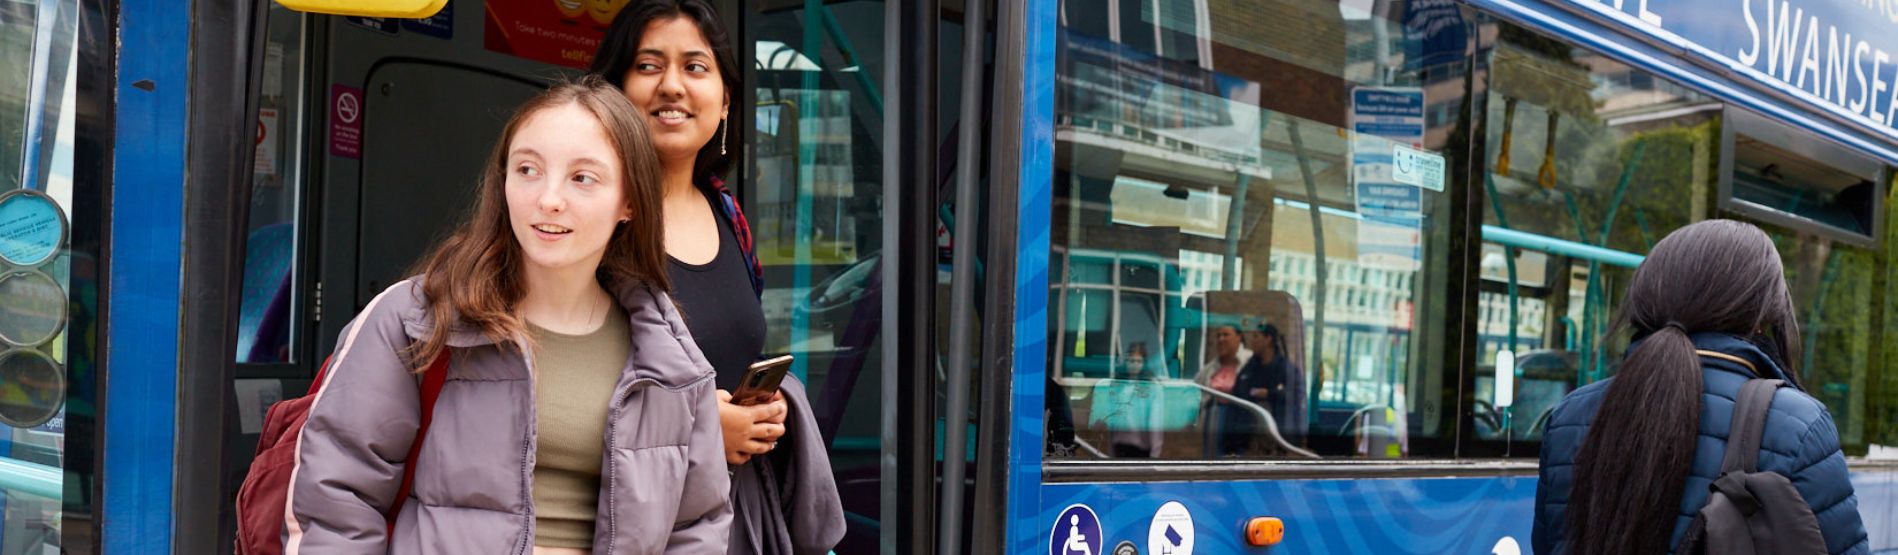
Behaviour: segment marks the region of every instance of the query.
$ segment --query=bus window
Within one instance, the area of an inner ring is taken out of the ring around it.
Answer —
[[[1478,456],[1535,456],[1542,429],[1553,406],[1569,391],[1612,374],[1626,342],[1608,335],[1616,304],[1642,254],[1670,230],[1711,216],[1712,160],[1716,160],[1721,103],[1673,83],[1591,52],[1528,33],[1506,23],[1489,23],[1501,36],[1478,57],[1490,67],[1485,168],[1480,185],[1484,192],[1480,346],[1466,421],[1477,441],[1471,447]],[[1514,354],[1509,376],[1497,376],[1500,350]],[[1511,385],[1512,395],[1498,396],[1496,384]]]
[[[880,509],[882,443],[879,413],[896,409],[882,404],[881,334],[883,219],[894,210],[883,197],[883,44],[885,1],[849,1],[820,3],[728,2],[719,6],[734,15],[744,9],[745,33],[753,60],[748,60],[752,132],[743,171],[748,175],[735,187],[751,227],[766,277],[762,300],[767,326],[765,352],[796,355],[792,370],[805,384],[819,428],[829,443],[829,454],[849,526],[837,553],[875,552],[881,527],[894,525]],[[951,111],[953,83],[944,78],[942,106]],[[942,76],[954,75],[958,67],[944,60]],[[953,37],[960,31],[945,25],[942,34]],[[732,121],[745,121],[734,104]]]
[[[1870,377],[1898,371],[1878,355],[1871,330],[1890,323],[1878,321],[1878,309],[1891,318],[1890,296],[1877,290],[1881,250],[1889,257],[1891,225],[1881,222],[1890,216],[1884,208],[1891,172],[1881,162],[1740,110],[1728,110],[1723,143],[1721,208],[1756,221],[1776,239],[1796,308],[1802,349],[1787,362],[1798,371],[1806,390],[1829,408],[1848,453],[1859,453],[1872,443],[1888,445],[1898,442],[1898,427],[1888,415],[1898,400],[1891,387],[1879,388]]]
[[[1866,422],[1880,400],[1868,397],[1866,375],[1886,365],[1875,361],[1870,330],[1876,330],[1874,280],[1881,237],[1888,170],[1876,161],[1819,138],[1726,105],[1676,83],[1597,54],[1505,23],[1485,22],[1495,43],[1482,46],[1478,59],[1488,65],[1483,232],[1479,354],[1465,422],[1475,441],[1462,446],[1466,455],[1533,457],[1551,409],[1568,391],[1613,376],[1630,334],[1611,328],[1619,300],[1642,257],[1660,239],[1679,227],[1710,218],[1742,219],[1766,229],[1778,245],[1798,315],[1803,351],[1782,361],[1798,370],[1807,390],[1831,409],[1849,453],[1877,440],[1878,426]],[[1513,353],[1512,376],[1499,376],[1499,350]],[[1511,395],[1498,395],[1498,383],[1511,384]]]
[[[105,196],[92,170],[75,168],[75,146],[86,152],[97,144],[77,140],[80,118],[98,118],[98,106],[76,102],[85,86],[78,83],[78,72],[96,78],[98,69],[80,60],[78,40],[79,3],[48,0],[0,6],[0,85],[0,508],[0,552],[50,552],[86,548],[82,541],[64,542],[61,529],[80,529],[93,512],[91,491],[96,463],[93,432],[97,419],[96,352],[99,276],[97,218]]]
[[[267,16],[264,71],[261,79],[256,143],[251,180],[252,185],[244,262],[236,362],[249,364],[296,363],[296,341],[301,339],[300,326],[294,325],[304,319],[302,275],[298,270],[299,211],[303,209],[303,121],[304,15],[271,2]]]
[[[1454,384],[1456,303],[1445,301],[1453,248],[1450,191],[1464,128],[1466,22],[1456,6],[1404,1],[1375,14],[1346,1],[1300,0],[1231,4],[1064,0],[1058,44],[1051,290],[1050,346],[1051,398],[1067,402],[1075,431],[1072,442],[1050,446],[1052,459],[1369,458],[1449,457],[1454,436],[1445,384]],[[1281,32],[1285,20],[1312,32]]]

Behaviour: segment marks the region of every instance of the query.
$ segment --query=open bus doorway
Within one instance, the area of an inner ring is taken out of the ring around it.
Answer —
[[[269,404],[302,394],[345,325],[371,298],[394,282],[468,210],[475,178],[513,107],[555,80],[580,73],[611,17],[558,12],[553,4],[451,0],[442,12],[425,20],[399,20],[300,14],[268,2],[260,125],[234,387],[239,412],[223,469],[231,492],[244,474]],[[821,2],[713,1],[731,33],[746,90],[734,92],[730,126],[739,163],[727,180],[749,218],[765,273],[766,352],[794,354],[827,441],[850,527],[839,552],[870,552],[887,536],[884,419],[883,316],[881,262],[884,220],[898,217],[897,199],[884,199],[886,136],[885,79],[886,12],[901,7],[876,1]],[[952,130],[961,89],[959,4],[950,3],[937,21],[943,42],[924,50],[940,57],[939,112]],[[940,200],[953,198],[955,133],[935,146]],[[947,336],[949,310],[937,310],[940,322],[906,323],[899,329]],[[943,250],[938,297],[949,298],[948,249]],[[948,230],[956,226],[954,208],[943,201],[939,217]],[[938,402],[904,408],[930,417]],[[941,362],[932,374],[941,391]]]

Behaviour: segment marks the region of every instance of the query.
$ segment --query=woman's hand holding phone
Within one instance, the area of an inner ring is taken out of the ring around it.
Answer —
[[[750,405],[733,404],[731,392],[721,389],[717,393],[720,418],[726,458],[729,464],[738,465],[746,463],[754,456],[768,453],[775,448],[777,440],[785,434],[785,424],[788,414],[788,404],[783,398],[781,393],[774,393],[766,402]]]

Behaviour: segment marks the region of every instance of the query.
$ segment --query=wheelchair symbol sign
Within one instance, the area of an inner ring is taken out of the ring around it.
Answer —
[[[1067,507],[1058,516],[1051,530],[1049,545],[1049,555],[1106,555],[1103,551],[1104,544],[1100,522],[1092,509],[1083,504],[1075,504]]]

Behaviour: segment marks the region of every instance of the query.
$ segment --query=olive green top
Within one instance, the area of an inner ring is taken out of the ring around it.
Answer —
[[[608,409],[613,391],[628,361],[632,345],[628,316],[616,303],[599,329],[583,335],[560,334],[529,324],[529,330],[537,344],[535,360],[537,429],[536,464],[533,473],[532,495],[536,520],[535,546],[590,549],[593,545]]]

